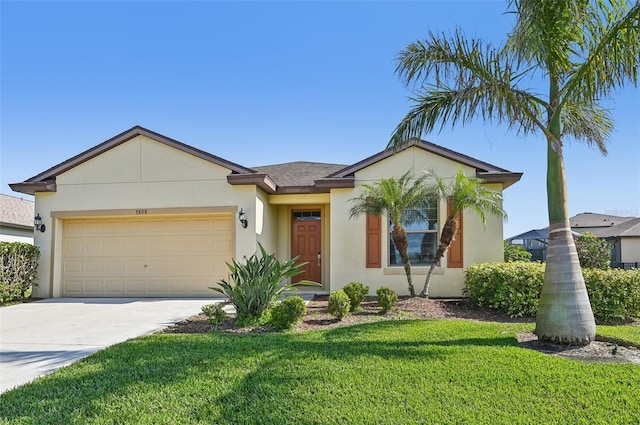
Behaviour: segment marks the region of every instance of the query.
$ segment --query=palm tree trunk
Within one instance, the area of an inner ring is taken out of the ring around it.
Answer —
[[[415,290],[412,281],[410,259],[409,260],[408,249],[407,234],[405,229],[401,226],[397,225],[393,225],[392,236],[396,248],[399,252],[404,268],[408,283],[409,293],[411,297],[415,297]]]
[[[428,291],[433,272],[435,268],[452,242],[458,227],[458,223],[455,217],[449,217],[445,223],[442,232],[439,245],[432,263],[426,276],[424,286],[419,296],[424,298],[428,298]]]
[[[542,340],[570,343],[589,344],[595,337],[595,322],[582,273],[568,217],[565,171],[560,140],[560,114],[557,112],[551,116],[550,125],[551,133],[557,137],[557,142],[548,137],[548,156],[547,185],[550,241],[547,250],[546,265],[544,282],[541,292],[534,333]],[[551,76],[551,99],[556,98],[557,86]]]

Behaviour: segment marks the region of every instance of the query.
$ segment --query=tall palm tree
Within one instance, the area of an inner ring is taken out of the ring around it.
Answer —
[[[416,179],[412,179],[412,171],[410,170],[399,178],[384,178],[371,184],[362,184],[361,189],[361,194],[357,197],[350,200],[353,204],[349,214],[351,219],[366,214],[377,216],[386,216],[392,224],[391,236],[394,244],[399,253],[407,279],[410,297],[415,297],[415,290],[412,282],[411,267],[408,251],[408,242],[407,233],[403,223],[408,225],[406,211],[411,210],[418,212],[427,206],[429,201],[432,197],[425,189],[424,180],[426,176],[422,176]],[[409,215],[409,218],[420,219],[419,213]]]
[[[508,11],[515,14],[516,22],[503,47],[497,48],[476,39],[467,39],[459,29],[452,35],[430,33],[427,39],[410,44],[398,55],[396,71],[408,86],[415,87],[414,106],[397,127],[390,141],[390,146],[399,146],[409,138],[448,124],[465,123],[477,117],[499,123],[505,123],[522,134],[541,132],[547,139],[547,189],[550,238],[545,276],[536,323],[536,333],[540,339],[566,342],[589,343],[595,336],[595,324],[571,232],[569,221],[563,153],[563,142],[567,137],[583,141],[606,154],[606,143],[613,127],[610,112],[597,102],[616,89],[630,83],[637,84],[640,55],[640,3],[621,0],[512,0]],[[544,96],[528,86],[538,79],[546,80],[549,92]]]
[[[506,219],[506,213],[502,206],[502,194],[482,186],[483,180],[473,177],[466,177],[460,168],[453,181],[449,183],[432,171],[427,172],[428,178],[434,181],[428,190],[431,193],[436,193],[439,199],[449,201],[450,208],[444,225],[442,229],[437,251],[427,274],[420,296],[428,298],[428,291],[433,272],[437,264],[442,258],[453,241],[459,225],[456,216],[461,212],[468,209],[476,212],[482,222],[486,227],[486,212]]]

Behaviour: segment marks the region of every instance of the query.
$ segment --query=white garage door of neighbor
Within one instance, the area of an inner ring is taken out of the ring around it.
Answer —
[[[215,292],[208,288],[229,275],[226,263],[232,259],[232,214],[217,214],[196,217],[140,217],[73,219],[63,220],[63,297],[121,297],[126,296],[161,297],[185,296],[189,297],[214,296]]]

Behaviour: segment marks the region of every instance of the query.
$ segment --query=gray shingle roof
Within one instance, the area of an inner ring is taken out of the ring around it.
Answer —
[[[32,227],[35,213],[35,205],[33,201],[4,194],[0,194],[0,223],[7,225],[16,225],[22,227]]]
[[[301,161],[279,164],[254,167],[251,168],[259,173],[267,174],[278,186],[287,187],[314,186],[314,182],[319,179],[324,178],[346,167],[346,165],[321,163]]]
[[[608,227],[617,225],[633,219],[636,217],[624,217],[594,213],[589,212],[585,212],[570,218],[570,224],[572,228],[577,228]]]
[[[604,238],[613,237],[640,237],[640,218],[636,218],[624,222],[620,224],[604,229],[595,232],[596,236]]]

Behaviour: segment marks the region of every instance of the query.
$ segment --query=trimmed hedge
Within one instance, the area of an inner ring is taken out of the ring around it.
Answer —
[[[473,265],[465,270],[465,294],[478,305],[502,311],[511,317],[534,316],[537,311],[540,292],[544,279],[545,265],[541,263],[514,262],[510,263],[489,263]],[[611,269],[607,270],[593,269],[582,269],[593,312],[597,320],[602,323],[617,322],[640,316],[640,269],[629,270]]]
[[[520,261],[505,263],[493,263],[475,264],[467,268],[465,272],[465,294],[478,305],[502,311],[512,317],[531,316],[536,314],[538,307],[540,291],[544,280],[544,264]]]
[[[26,293],[32,286],[36,286],[38,262],[40,256],[40,252],[38,248],[30,244],[18,242],[0,242],[0,303],[4,303],[24,298]]]
[[[610,269],[606,270],[596,269],[583,269],[583,273],[594,315],[603,322],[619,322],[627,320],[633,317],[640,317],[640,269],[625,270],[621,269]]]

